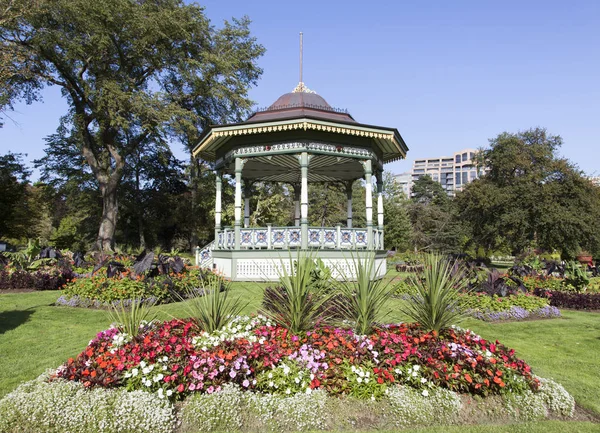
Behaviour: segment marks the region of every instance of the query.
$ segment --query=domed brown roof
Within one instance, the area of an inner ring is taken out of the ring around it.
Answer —
[[[357,123],[346,110],[332,108],[323,97],[307,89],[301,84],[292,92],[281,95],[272,105],[267,108],[259,110],[249,117],[245,123],[251,123],[305,117],[328,120]],[[298,91],[299,88],[303,90]]]

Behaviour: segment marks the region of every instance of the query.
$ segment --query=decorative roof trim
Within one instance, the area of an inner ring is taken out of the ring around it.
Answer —
[[[311,90],[307,87],[305,85],[301,80],[298,85],[292,90],[292,93],[309,93],[316,94],[316,92],[312,90]]]
[[[214,127],[210,131],[198,145],[193,153],[196,156],[204,151],[209,146],[211,142],[217,139],[238,136],[275,132],[299,130],[299,129],[320,131],[340,134],[351,135],[375,139],[382,139],[393,143],[400,155],[384,160],[387,162],[405,158],[406,155],[405,146],[398,140],[394,131],[383,131],[379,129],[374,129],[362,127],[354,127],[347,125],[341,126],[337,124],[306,119],[301,121],[270,122],[269,124],[240,124],[229,126]]]

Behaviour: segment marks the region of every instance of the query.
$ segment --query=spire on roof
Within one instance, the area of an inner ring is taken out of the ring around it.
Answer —
[[[311,90],[307,87],[305,85],[303,81],[303,34],[304,33],[300,32],[300,50],[299,73],[299,83],[292,91],[292,93],[317,93]]]

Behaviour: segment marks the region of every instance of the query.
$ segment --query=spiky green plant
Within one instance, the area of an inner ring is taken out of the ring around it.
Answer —
[[[443,256],[436,254],[429,254],[424,257],[424,270],[417,278],[411,279],[409,283],[417,293],[398,309],[409,319],[418,323],[429,331],[439,331],[461,322],[466,317],[460,306],[460,293],[466,291],[468,282],[461,268],[453,269],[453,265]]]
[[[212,273],[204,278],[200,279],[200,287],[192,288],[187,288],[187,299],[180,298],[184,301],[184,306],[190,316],[196,319],[201,330],[211,333],[223,327],[231,321],[234,317],[238,316],[248,303],[242,303],[239,298],[232,299],[229,297],[230,293],[230,283],[225,281],[220,277]]]
[[[157,313],[151,309],[154,305],[156,301],[137,299],[132,299],[129,306],[127,306],[125,300],[120,300],[119,302],[111,304],[111,308],[107,311],[111,321],[117,325],[122,331],[134,337],[137,335],[145,323],[148,323],[156,319]]]
[[[353,257],[349,263],[351,268],[355,270],[355,275],[348,276],[338,268],[338,272],[342,277],[338,284],[339,291],[342,296],[338,303],[338,307],[342,310],[347,319],[355,324],[355,332],[360,335],[366,335],[371,333],[378,319],[382,319],[381,312],[384,305],[395,292],[395,286],[391,285],[391,280],[375,279],[380,269],[376,265],[375,254],[368,254],[365,258]]]
[[[328,285],[321,278],[318,284],[313,284],[316,266],[313,254],[299,253],[294,261],[290,253],[289,261],[293,264],[291,272],[287,270],[284,260],[280,259],[280,287],[270,288],[265,291],[263,306],[263,313],[281,326],[286,328],[294,334],[314,328],[316,323],[327,323],[329,319],[328,304],[332,294]]]

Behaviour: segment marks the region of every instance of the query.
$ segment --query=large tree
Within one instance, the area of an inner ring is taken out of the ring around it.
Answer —
[[[384,218],[385,228],[384,235],[386,248],[401,251],[407,250],[410,243],[412,229],[407,210],[409,201],[405,196],[400,185],[391,173],[386,171],[383,176],[384,196]]]
[[[214,91],[216,100],[228,99],[219,87],[210,85],[222,80],[235,90],[243,89],[242,100],[249,84],[243,72],[245,68],[254,68],[255,58],[263,52],[247,32],[231,36],[231,25],[217,31],[211,26],[201,7],[195,4],[186,5],[180,0],[107,0],[99,1],[77,0],[23,0],[11,2],[0,20],[0,40],[2,44],[2,61],[7,63],[0,72],[0,103],[5,107],[17,99],[34,100],[38,90],[47,85],[59,86],[67,102],[79,150],[97,181],[103,206],[96,247],[105,250],[112,249],[117,221],[118,189],[128,157],[150,138],[158,139],[183,119],[188,119],[189,128],[203,124],[196,119],[203,116],[203,109],[191,110],[178,99],[167,93],[178,76],[182,85],[196,90],[205,79],[208,85],[205,91],[208,96]],[[247,29],[247,21],[236,22],[237,29]],[[260,49],[249,51],[248,46]]]
[[[414,182],[412,189],[413,194],[407,209],[412,228],[411,239],[415,250],[434,251],[452,253],[460,252],[465,230],[457,216],[457,208],[454,201],[449,197],[440,184],[426,174]]]
[[[30,172],[23,163],[21,154],[9,153],[5,155],[0,155],[0,207],[1,211],[0,224],[0,238],[19,237],[21,236],[20,232],[26,227],[27,223],[22,217],[24,216],[23,208],[27,195],[28,179]]]
[[[460,218],[469,223],[475,244],[491,249],[507,246],[514,252],[519,252],[529,247],[535,247],[551,250],[556,249],[571,257],[581,248],[598,251],[600,246],[600,234],[597,229],[597,223],[600,218],[600,188],[595,186],[569,161],[558,156],[557,151],[562,144],[562,137],[548,134],[545,129],[536,128],[514,134],[505,132],[490,141],[490,147],[480,154],[480,164],[486,166],[488,171],[484,177],[469,184],[457,197]]]

